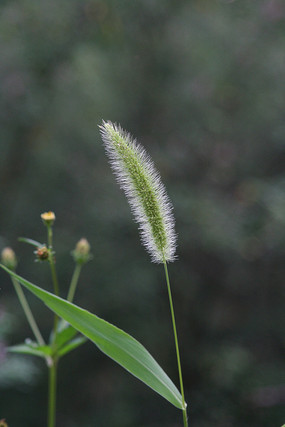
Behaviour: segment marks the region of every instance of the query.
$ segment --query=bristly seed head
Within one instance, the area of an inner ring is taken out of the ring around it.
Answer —
[[[104,122],[100,127],[101,135],[113,170],[120,186],[125,192],[135,218],[138,223],[141,234],[141,239],[143,244],[151,255],[152,261],[159,263],[166,261],[174,261],[175,257],[176,243],[176,235],[174,229],[174,218],[172,212],[172,205],[166,193],[165,187],[162,183],[159,175],[154,166],[152,161],[142,146],[132,139],[132,137],[119,126],[110,122]]]

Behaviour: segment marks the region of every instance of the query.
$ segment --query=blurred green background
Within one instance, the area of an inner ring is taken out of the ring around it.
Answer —
[[[0,19],[0,136],[0,249],[8,245],[15,249],[19,260],[18,273],[47,289],[51,289],[48,265],[34,263],[33,248],[17,241],[18,235],[46,241],[40,214],[49,209],[56,213],[55,244],[62,296],[66,295],[73,266],[70,252],[82,236],[90,241],[94,258],[84,269],[75,302],[127,331],[143,343],[177,384],[177,370],[163,267],[151,263],[147,254],[139,243],[138,232],[124,196],[116,184],[106,158],[97,127],[103,119],[117,122],[139,139],[153,158],[175,208],[176,228],[179,237],[178,260],[170,266],[190,422],[193,427],[278,427],[285,422],[284,304],[285,252],[285,6],[284,0],[191,0],[127,0],[1,0]],[[177,427],[182,425],[181,413],[98,351],[90,342],[66,357],[59,369],[58,427]],[[32,335],[6,274],[0,275],[0,418],[5,417],[10,427],[37,427],[46,425],[46,375],[43,361],[5,354],[5,347],[21,342]],[[28,297],[47,338],[52,316],[36,299]]]

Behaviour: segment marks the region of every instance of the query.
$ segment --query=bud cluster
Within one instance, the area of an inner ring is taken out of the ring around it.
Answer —
[[[45,245],[41,247],[38,247],[36,251],[33,253],[35,253],[37,258],[35,259],[38,261],[45,261],[49,259],[50,253],[50,251]]]

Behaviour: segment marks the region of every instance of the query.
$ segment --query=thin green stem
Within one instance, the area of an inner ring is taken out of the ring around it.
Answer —
[[[53,235],[52,226],[48,226],[47,228],[48,232],[48,245],[51,252],[50,256],[49,257],[49,261],[51,269],[52,278],[54,290],[54,294],[57,296],[59,296],[59,288],[57,276],[55,266],[53,253]]]
[[[74,297],[80,274],[82,268],[82,264],[77,262],[75,266],[74,272],[72,277],[68,293],[67,297],[67,301],[72,302]]]
[[[178,369],[180,385],[181,394],[182,398],[183,414],[183,419],[184,427],[188,427],[187,411],[186,406],[184,392],[182,373],[180,358],[180,354],[179,349],[177,332],[175,318],[173,303],[171,290],[170,283],[166,261],[164,259],[164,267],[167,285],[170,307],[174,336],[176,350]]]
[[[51,255],[50,264],[52,277],[54,288],[54,294],[57,296],[59,296],[59,288],[58,283],[57,276],[55,268],[54,260],[51,258],[53,258]]]
[[[55,427],[56,417],[56,399],[57,377],[57,366],[58,362],[56,354],[56,341],[57,333],[59,318],[56,314],[54,317],[53,336],[51,345],[53,354],[52,357],[51,363],[49,366],[49,380],[48,403],[48,427]],[[53,234],[52,225],[47,226],[48,240],[48,244],[50,252],[49,260],[54,291],[55,296],[59,296],[59,286],[56,271],[53,253]]]
[[[56,395],[57,373],[57,361],[53,359],[53,361],[50,367],[49,368],[49,382],[48,403],[48,427],[55,427],[56,413]]]
[[[53,234],[52,225],[48,225],[47,227],[48,241],[48,245],[50,252],[49,258],[49,262],[51,270],[52,282],[53,282],[54,294],[59,297],[59,286],[57,276],[54,259],[53,252]],[[53,341],[55,341],[57,332],[58,323],[59,319],[57,315],[54,315],[54,328],[53,326],[54,334]]]
[[[20,284],[11,276],[11,279],[16,292],[29,324],[37,341],[37,342],[40,346],[44,346],[45,342],[43,338],[36,322],[29,305],[24,293]]]

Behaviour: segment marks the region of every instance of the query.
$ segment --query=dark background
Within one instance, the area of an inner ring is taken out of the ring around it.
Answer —
[[[106,158],[97,127],[103,119],[118,122],[140,140],[152,157],[173,202],[178,236],[178,260],[170,266],[190,424],[194,427],[280,427],[285,421],[284,307],[285,245],[285,3],[281,0],[191,0],[100,1],[96,0],[2,0],[0,8],[0,196],[0,249],[8,245],[13,247],[19,260],[18,273],[47,289],[51,289],[48,265],[34,263],[33,248],[17,241],[18,235],[46,241],[40,214],[48,209],[56,212],[55,245],[62,296],[66,295],[73,266],[70,251],[82,236],[90,241],[94,258],[84,269],[75,302],[122,328],[141,341],[177,384],[177,369],[163,268],[152,263],[139,242],[137,229],[124,196],[115,182]],[[59,370],[58,427],[177,427],[182,425],[181,413],[98,351],[93,344],[89,343],[64,358]],[[10,427],[40,427],[46,423],[46,370],[42,361],[23,356],[5,355],[5,346],[21,342],[31,334],[7,275],[0,273],[0,418],[5,416]],[[43,305],[27,295],[46,338],[53,318]]]

